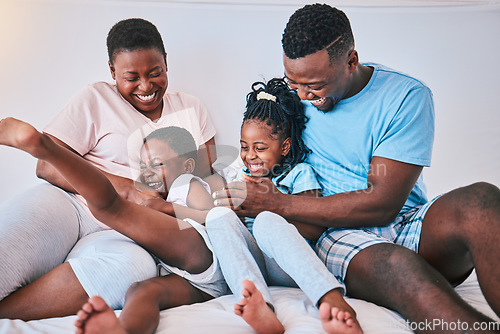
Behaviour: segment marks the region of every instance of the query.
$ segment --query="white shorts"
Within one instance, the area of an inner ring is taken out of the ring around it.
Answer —
[[[164,263],[163,261],[159,260],[158,269],[158,276],[164,276],[173,273],[184,278],[192,285],[198,289],[214,297],[215,298],[223,295],[227,293],[228,289],[227,285],[225,281],[216,256],[207,234],[205,226],[202,225],[191,219],[188,218],[184,220],[194,227],[203,238],[207,246],[212,253],[212,263],[210,267],[202,273],[196,274],[192,274],[186,271]]]

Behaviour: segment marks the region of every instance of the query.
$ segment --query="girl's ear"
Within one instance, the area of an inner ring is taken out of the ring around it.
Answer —
[[[195,161],[193,158],[189,158],[184,161],[184,171],[186,174],[190,174],[194,172],[195,166]]]
[[[289,152],[291,144],[291,138],[289,137],[287,137],[283,142],[281,147],[282,151],[281,155],[284,156],[286,156]]]
[[[109,60],[108,63],[110,69],[111,75],[113,80],[116,80],[115,70],[114,65],[113,66]]]

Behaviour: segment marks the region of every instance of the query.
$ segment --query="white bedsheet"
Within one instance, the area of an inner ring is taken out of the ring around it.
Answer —
[[[252,329],[239,317],[232,313],[235,300],[233,296],[225,296],[203,303],[179,307],[161,312],[161,319],[157,334],[176,334],[180,333],[189,334],[211,333],[224,334],[240,334],[253,333]],[[272,287],[271,291],[275,302],[278,317],[284,325],[287,334],[308,333],[323,333],[316,309],[299,289],[289,288]],[[410,329],[405,326],[405,321],[396,313],[385,308],[360,300],[348,298],[348,301],[356,311],[365,333],[370,334],[413,333]],[[50,334],[71,333],[75,331],[73,326],[76,316],[25,322],[18,320],[12,320],[0,319],[0,334],[6,334],[45,333]],[[486,302],[479,288],[474,272],[465,282],[456,288],[458,293],[475,308],[494,319],[499,320]]]

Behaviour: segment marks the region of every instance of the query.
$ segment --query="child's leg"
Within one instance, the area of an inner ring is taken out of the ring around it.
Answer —
[[[273,284],[280,285],[283,275],[282,271],[289,275],[311,300],[318,306],[322,304],[328,305],[330,310],[335,307],[340,311],[334,313],[342,320],[337,325],[345,325],[347,319],[354,320],[346,323],[354,328],[355,332],[361,332],[359,325],[355,319],[355,312],[344,299],[342,295],[343,287],[327,269],[310,246],[298,232],[294,225],[288,223],[282,216],[269,212],[262,212],[256,218],[253,226],[254,236],[265,255],[273,259],[279,267],[275,270],[270,266],[273,262],[269,260],[268,273]],[[335,327],[336,323],[331,327]]]
[[[106,304],[102,298],[96,296],[92,297],[88,301],[77,314],[78,318],[74,325],[77,327],[77,333],[136,333],[140,334],[149,333],[154,333],[158,326],[160,319],[160,311],[178,306],[201,302],[211,299],[212,297],[195,288],[186,280],[176,275],[172,274],[167,276],[152,278],[142,282],[138,282],[131,286],[127,293],[125,305],[118,319],[113,310]]]
[[[243,318],[257,333],[278,334],[284,332],[284,328],[272,309],[272,301],[265,278],[267,276],[265,260],[253,237],[233,211],[223,207],[218,207],[211,210],[207,216],[206,226],[212,245],[219,260],[220,266],[226,280],[234,295],[239,297],[239,302],[234,306],[235,313]]]
[[[58,145],[27,123],[11,118],[0,121],[0,144],[14,147],[23,150],[39,159],[45,160],[57,169],[76,190],[80,194],[87,200],[88,205],[95,217],[114,229],[130,238],[165,262],[194,274],[202,272],[212,264],[212,254],[197,231],[189,224],[157,211],[128,201],[119,196],[107,178],[95,167],[76,154]]]
[[[238,300],[244,296],[241,293],[242,285],[240,285],[244,279],[252,281],[263,295],[267,303],[272,304],[272,301],[265,278],[267,275],[264,257],[253,237],[234,212],[228,208],[220,207],[216,207],[209,212],[206,219],[206,227],[213,249],[219,260],[221,269],[225,279],[229,287]]]

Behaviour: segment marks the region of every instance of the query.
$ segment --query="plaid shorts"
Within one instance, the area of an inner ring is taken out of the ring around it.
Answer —
[[[317,254],[342,285],[344,285],[345,277],[349,263],[356,254],[362,250],[372,245],[382,243],[394,243],[403,246],[416,252],[418,252],[422,222],[427,211],[438,197],[423,205],[415,207],[400,215],[388,226],[357,229],[348,229],[330,228],[321,235],[314,248]]]

